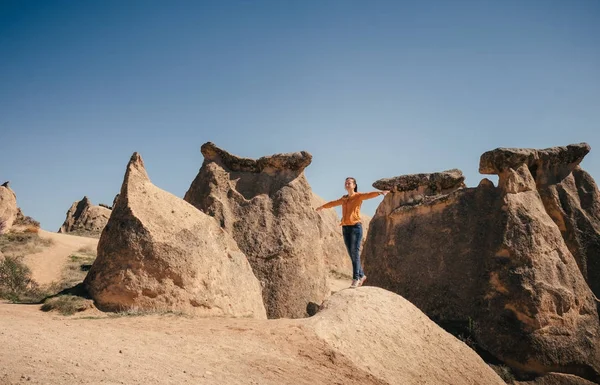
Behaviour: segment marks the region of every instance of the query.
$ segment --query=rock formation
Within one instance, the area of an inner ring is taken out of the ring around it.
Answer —
[[[201,149],[204,159],[201,169],[183,198],[202,211],[214,217],[221,226],[233,236],[241,250],[246,254],[256,275],[263,285],[263,298],[269,318],[289,317],[294,318],[307,316],[307,305],[312,302],[320,304],[328,292],[326,284],[327,268],[324,262],[324,254],[342,253],[343,244],[338,242],[331,226],[334,217],[324,220],[315,210],[315,198],[302,170],[311,163],[312,156],[305,152],[272,155],[255,160],[232,155],[209,142],[204,144]]]
[[[76,235],[92,237],[98,238],[102,232],[111,215],[111,210],[105,207],[93,205],[86,195],[82,200],[74,202],[67,212],[65,221],[58,231],[60,233],[72,233]]]
[[[156,187],[150,182],[140,156],[134,152],[128,165],[121,191],[110,218],[100,238],[98,246],[98,256],[85,279],[84,283],[99,309],[112,311],[130,308],[157,310],[176,310],[208,316],[224,316],[266,318],[266,313],[262,302],[260,286],[246,258],[229,234],[222,230],[212,218],[202,213],[181,199]]]
[[[586,380],[576,376],[567,374],[559,373],[549,373],[530,381],[516,381],[512,384],[517,385],[593,385],[597,383]]]
[[[318,314],[307,320],[310,327],[336,351],[353,362],[359,368],[368,372],[390,384],[450,384],[455,385],[470,384],[501,385],[505,383],[473,350],[439,327],[416,307],[403,298],[383,289],[371,287],[362,287],[355,290],[343,290],[330,297]]]
[[[485,178],[477,188],[464,188],[462,173],[457,170],[441,173],[412,175],[378,181],[373,187],[392,190],[377,209],[365,247],[369,283],[397,292],[416,305],[435,321],[448,328],[468,329],[482,351],[504,362],[520,373],[544,374],[550,372],[568,373],[593,381],[600,381],[600,324],[594,296],[584,277],[594,277],[598,254],[591,254],[599,241],[595,224],[598,191],[591,178],[577,166],[590,147],[583,144],[544,150],[514,149],[498,149],[481,155],[480,172],[499,174],[499,187]],[[570,249],[580,252],[583,256],[574,256]]]
[[[0,234],[4,234],[10,230],[16,218],[18,210],[15,193],[9,186],[9,182],[4,182],[0,187]]]
[[[574,257],[583,275],[596,297],[600,297],[600,192],[592,177],[578,165],[590,150],[590,145],[583,143],[542,150],[500,148],[481,155],[480,173],[499,174],[509,166],[520,162],[526,164],[532,175],[546,211],[558,227],[567,246]]]

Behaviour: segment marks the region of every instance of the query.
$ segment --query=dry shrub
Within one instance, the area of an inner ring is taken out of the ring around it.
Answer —
[[[87,274],[96,257],[93,255],[82,253],[80,254],[73,254],[69,256],[69,260],[62,273],[61,283],[60,284],[62,288],[72,287],[82,282]]]
[[[6,256],[0,263],[0,298],[8,299],[14,302],[37,302],[44,294],[37,283],[31,278],[31,270],[22,261],[22,257]]]
[[[50,311],[55,310],[64,315],[71,315],[76,313],[82,311],[93,308],[93,302],[91,299],[87,299],[80,296],[72,295],[60,295],[50,298],[46,299],[44,303],[41,308],[42,311]]]
[[[39,231],[39,227],[33,226],[34,225],[29,225],[22,231],[25,233],[33,233],[37,234]]]
[[[41,238],[37,232],[10,232],[5,234],[0,235],[0,251],[6,256],[18,256],[27,255],[39,252],[53,244],[53,240]]]
[[[86,246],[84,246],[78,249],[77,252],[84,255],[96,257],[97,251],[95,247],[88,245]]]
[[[179,310],[173,310],[167,307],[160,307],[156,306],[151,308],[140,308],[136,306],[132,306],[123,309],[117,312],[110,315],[112,317],[133,317],[155,315],[169,315],[185,317],[192,317],[191,315]]]
[[[512,371],[509,366],[503,365],[496,365],[488,364],[496,373],[497,375],[501,377],[504,382],[508,384],[513,384],[515,380],[515,377]]]
[[[36,227],[39,229],[40,225],[40,223],[29,216],[24,216],[21,210],[19,209],[17,213],[17,215],[13,224],[13,226]]]

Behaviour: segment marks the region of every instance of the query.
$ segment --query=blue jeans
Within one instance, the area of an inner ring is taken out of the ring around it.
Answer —
[[[364,273],[361,266],[360,255],[360,248],[362,237],[362,227],[361,223],[356,223],[358,224],[347,226],[342,226],[343,237],[349,255],[352,261],[353,269],[353,279],[357,280],[363,277]]]

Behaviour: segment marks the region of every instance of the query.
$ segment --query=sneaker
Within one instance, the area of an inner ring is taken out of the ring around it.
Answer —
[[[358,285],[356,286],[362,286],[364,282],[367,278],[366,274],[365,276],[361,277],[358,281]]]
[[[353,280],[351,284],[350,288],[357,288],[359,285],[359,280]]]

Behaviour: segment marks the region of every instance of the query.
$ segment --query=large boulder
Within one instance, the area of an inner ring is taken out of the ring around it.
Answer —
[[[121,191],[110,218],[99,240],[97,257],[84,282],[91,295],[100,309],[111,311],[133,308],[152,310],[175,310],[207,316],[224,316],[266,318],[266,313],[262,302],[260,286],[246,258],[229,234],[222,230],[214,220],[179,198],[154,186],[148,177],[140,154],[134,153],[128,165]]]
[[[504,362],[520,373],[543,374],[549,372],[570,373],[595,382],[600,379],[600,325],[594,297],[557,224],[547,210],[544,200],[536,182],[563,181],[571,175],[564,170],[575,169],[585,149],[575,145],[572,155],[558,148],[535,152],[528,150],[502,151],[482,156],[481,171],[499,173],[499,187],[485,178],[477,188],[464,188],[460,177],[431,189],[431,181],[450,180],[447,175],[430,175],[409,186],[404,181],[416,178],[398,178],[391,184],[386,180],[373,184],[378,188],[388,188],[392,191],[377,209],[365,247],[369,282],[393,291],[405,297],[437,322],[450,329],[469,331],[483,352]]]
[[[112,211],[106,207],[93,205],[86,195],[82,200],[74,202],[67,212],[65,221],[58,231],[60,233],[72,233],[76,235],[83,236],[93,237],[97,238],[101,235],[102,231],[109,219]]]
[[[505,384],[501,378],[469,347],[439,327],[416,307],[405,299],[391,292],[376,287],[362,287],[355,290],[347,289],[336,293],[325,302],[320,312],[308,320],[308,324],[336,351],[354,363],[358,369],[363,369],[389,384],[435,384],[460,385],[464,384],[499,385]]]
[[[306,316],[309,303],[321,303],[328,293],[326,282],[327,272],[324,255],[334,253],[342,253],[342,248],[331,225],[333,218],[323,219],[315,210],[314,195],[302,171],[311,163],[312,156],[305,152],[272,155],[255,160],[232,155],[209,142],[200,147],[205,159],[197,176],[183,198],[202,211],[214,217],[221,226],[236,239],[238,245],[248,258],[255,274],[263,286],[263,297],[269,318],[297,318]]]
[[[4,182],[0,187],[0,234],[4,234],[10,230],[17,216],[18,210],[16,199],[16,195],[13,190],[9,186],[9,182]]]

